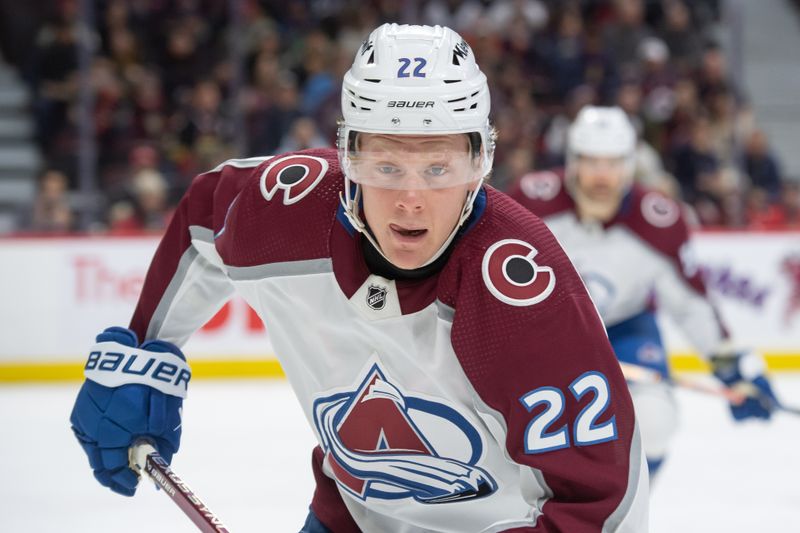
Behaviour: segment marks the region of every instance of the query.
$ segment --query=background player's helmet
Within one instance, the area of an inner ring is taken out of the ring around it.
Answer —
[[[637,139],[635,129],[624,111],[618,107],[586,106],[581,110],[569,129],[568,134],[567,161],[567,176],[572,180],[575,174],[575,164],[579,156],[605,157],[612,158],[623,158],[625,162],[626,182],[630,185],[635,169],[635,158]]]
[[[494,150],[494,133],[489,122],[490,98],[486,76],[478,69],[472,49],[457,33],[447,27],[385,24],[376,29],[366,38],[357,52],[353,64],[344,77],[341,98],[343,119],[340,124],[338,139],[339,160],[345,177],[345,192],[342,199],[347,217],[356,229],[364,234],[380,252],[380,248],[370,235],[359,215],[360,185],[368,179],[357,172],[357,133],[370,133],[420,135],[469,134],[475,171],[463,176],[461,183],[475,181],[476,185],[467,196],[460,221],[443,247],[429,262],[435,259],[452,240],[459,226],[468,218],[481,183],[491,170]]]

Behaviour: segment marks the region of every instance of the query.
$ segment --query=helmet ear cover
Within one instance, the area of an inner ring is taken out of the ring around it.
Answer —
[[[477,132],[468,132],[467,134],[469,142],[470,154],[473,158],[480,157],[481,153],[482,143],[481,135]]]

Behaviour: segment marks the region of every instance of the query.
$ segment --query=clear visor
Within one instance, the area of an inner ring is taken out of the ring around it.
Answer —
[[[629,163],[630,158],[623,156],[596,156],[579,154],[577,160],[579,167],[587,171],[592,171],[596,172],[607,171],[621,172],[626,170]]]
[[[351,181],[361,185],[385,189],[405,190],[450,188],[473,182],[485,176],[487,172],[484,168],[485,154],[472,154],[466,135],[461,134],[451,135],[429,136],[363,134],[356,140],[352,136],[340,155],[343,170]]]

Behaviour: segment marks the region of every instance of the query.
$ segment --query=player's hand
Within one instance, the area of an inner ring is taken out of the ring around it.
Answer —
[[[128,448],[139,438],[150,439],[167,463],[178,450],[181,433],[181,408],[190,376],[184,357],[180,349],[168,342],[157,340],[147,341],[137,348],[138,341],[134,332],[125,328],[113,327],[107,329],[96,338],[98,344],[93,347],[85,368],[86,379],[79,392],[70,419],[73,431],[87,455],[95,477],[101,484],[123,495],[133,496],[138,482],[138,475],[129,468]]]
[[[732,415],[737,421],[751,418],[770,419],[774,410],[778,409],[780,405],[767,378],[764,374],[765,365],[763,360],[759,354],[744,351],[727,353],[712,356],[711,362],[714,375],[733,391],[741,393],[744,399],[739,403],[732,402],[730,406]]]

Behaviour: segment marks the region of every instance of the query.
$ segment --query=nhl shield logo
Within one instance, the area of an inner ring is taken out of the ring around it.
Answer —
[[[380,310],[384,308],[386,303],[387,288],[382,286],[374,285],[370,285],[368,288],[366,300],[369,307],[374,310]]]

